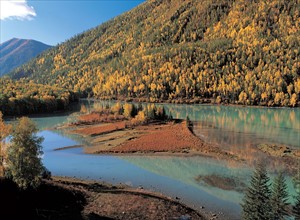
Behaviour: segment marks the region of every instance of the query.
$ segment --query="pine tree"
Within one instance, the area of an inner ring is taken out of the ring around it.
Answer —
[[[293,212],[295,219],[296,220],[300,220],[300,164],[299,164],[297,172],[293,179],[294,185],[295,191],[296,189],[297,195],[295,197],[295,205],[293,207]]]
[[[288,206],[291,204],[288,202],[288,198],[289,196],[287,190],[287,185],[286,185],[284,176],[281,172],[274,180],[272,187],[272,195],[271,199],[272,213],[272,219],[281,220],[285,219],[285,217],[289,216],[288,211]]]
[[[188,115],[186,118],[186,125],[188,129],[192,132],[193,132],[193,124]]]
[[[242,216],[243,214],[243,219],[248,220],[266,220],[271,219],[271,211],[270,200],[271,192],[269,188],[269,182],[270,180],[267,174],[266,167],[261,164],[259,165],[258,165],[251,179],[251,181],[250,185],[247,190],[245,196],[242,206],[243,211]]]
[[[12,179],[21,189],[25,189],[31,187],[36,188],[40,183],[41,175],[44,170],[41,160],[42,149],[41,144],[43,138],[35,136],[38,130],[35,124],[28,118],[24,117],[19,119],[13,130],[12,134],[11,145],[8,149],[7,156],[8,174]]]
[[[295,217],[295,220],[300,220],[300,190],[298,190],[298,192],[295,198],[296,200],[295,204],[293,208],[293,213]]]

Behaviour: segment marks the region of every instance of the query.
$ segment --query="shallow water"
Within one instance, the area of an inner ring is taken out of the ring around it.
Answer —
[[[75,120],[72,116],[56,116],[52,117],[39,117],[33,118],[43,131],[39,134],[46,138],[43,144],[45,153],[43,159],[46,166],[54,175],[58,175],[100,180],[116,183],[124,183],[134,186],[140,186],[157,192],[161,192],[173,197],[178,197],[184,202],[197,208],[205,206],[205,210],[225,212],[228,219],[238,219],[240,215],[240,204],[243,196],[241,192],[248,183],[253,168],[237,163],[202,157],[170,157],[124,156],[120,157],[110,156],[88,155],[83,154],[81,149],[71,149],[60,151],[52,151],[55,148],[80,144],[85,144],[83,139],[75,135],[67,135],[56,130],[44,130],[50,129],[65,122]],[[259,143],[278,143],[287,145],[293,148],[300,148],[300,139],[299,135],[300,125],[300,109],[279,109],[244,107],[226,106],[190,105],[177,105],[163,104],[167,111],[171,113],[174,118],[186,118],[186,116],[195,121],[194,126],[195,133],[205,140],[214,143],[228,150],[232,149],[246,152],[248,155],[249,147]],[[289,192],[295,194],[290,177],[288,177]],[[90,102],[89,105],[104,105],[108,102]],[[271,173],[277,172],[280,167],[272,167]]]
[[[276,108],[243,107],[237,106],[216,106],[194,105],[164,105],[169,113],[170,111],[175,118],[180,118],[184,119],[187,115],[191,120],[195,121],[195,130],[207,140],[223,145],[229,146],[234,145],[242,147],[250,143],[255,143],[263,141],[271,143],[283,144],[300,149],[300,109]]]
[[[39,134],[44,136],[45,140],[43,144],[44,150],[43,162],[53,175],[66,176],[88,179],[101,180],[117,184],[122,183],[135,187],[142,186],[147,189],[157,192],[163,193],[174,198],[178,197],[184,202],[189,205],[199,209],[203,205],[208,210],[216,212],[230,213],[230,219],[237,219],[240,211],[239,203],[241,195],[233,191],[229,192],[208,186],[199,184],[194,178],[205,170],[204,175],[208,172],[208,167],[214,167],[215,170],[227,170],[221,163],[218,167],[214,161],[206,158],[193,158],[192,162],[187,158],[165,157],[146,157],[128,156],[122,157],[82,154],[82,149],[78,148],[59,151],[52,151],[57,147],[77,145],[77,142],[50,131],[44,131]]]

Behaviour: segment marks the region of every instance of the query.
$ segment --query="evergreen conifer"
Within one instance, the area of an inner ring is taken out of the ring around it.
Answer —
[[[283,173],[280,173],[274,180],[272,187],[272,195],[271,199],[272,213],[272,219],[281,220],[285,219],[289,215],[288,210],[288,206],[291,204],[288,202],[288,198],[289,196],[287,191],[287,187]]]
[[[248,220],[266,220],[271,219],[271,207],[270,202],[271,192],[269,188],[270,184],[270,180],[267,174],[266,168],[263,164],[259,164],[254,172],[253,176],[252,176],[250,185],[247,189],[244,200],[242,206],[243,212],[242,210],[242,215],[243,219]]]
[[[293,208],[293,213],[295,217],[295,220],[300,220],[300,192],[299,190],[295,198],[296,200],[295,204]]]

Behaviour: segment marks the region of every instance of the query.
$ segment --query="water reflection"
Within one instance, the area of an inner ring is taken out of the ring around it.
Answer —
[[[41,116],[31,117],[31,118],[37,125],[40,131],[41,130],[45,130],[52,129],[56,127],[64,125],[66,123],[70,123],[76,120],[76,119],[72,114],[68,114],[66,115],[47,116]]]
[[[177,118],[184,118],[188,115],[193,120],[197,122],[195,126],[196,131],[204,136],[208,140],[221,144],[229,145],[233,144],[243,146],[245,142],[254,141],[265,141],[273,143],[285,144],[296,148],[300,148],[300,138],[299,134],[300,130],[300,109],[284,109],[248,107],[222,106],[218,106],[188,105],[184,106],[166,105],[164,106]],[[200,131],[204,128],[204,132]]]
[[[167,114],[172,114],[173,118],[185,119],[188,115],[192,121],[195,121],[195,132],[207,141],[220,144],[219,145],[226,147],[233,145],[238,146],[242,148],[250,143],[254,144],[264,142],[280,144],[284,144],[294,148],[300,148],[300,108],[267,108],[251,107],[229,106],[221,106],[201,105],[197,104],[191,105],[165,104],[156,104],[165,107]],[[83,100],[83,104],[87,105],[88,108],[105,106],[114,104],[114,101],[105,101]],[[148,105],[144,103],[143,105]]]
[[[152,172],[160,175],[167,176],[201,189],[221,199],[229,201],[238,204],[241,200],[242,195],[235,190],[223,190],[219,188],[208,185],[199,184],[199,181],[197,181],[197,176],[207,176],[213,174],[219,176],[224,176],[232,178],[238,178],[242,182],[246,183],[251,175],[251,171],[246,167],[238,167],[234,168],[228,167],[224,161],[218,161],[210,158],[196,157],[189,158],[175,157],[118,157],[129,162]]]
[[[236,204],[240,204],[242,200],[244,187],[249,185],[253,169],[245,165],[239,164],[239,166],[233,167],[229,165],[226,161],[209,158],[199,157],[190,157],[186,158],[180,157],[136,157],[119,157],[131,163],[157,174],[172,178],[200,189],[220,199],[232,202]],[[288,192],[292,195],[296,195],[296,194],[291,177],[287,177]],[[226,182],[221,182],[225,180],[232,183],[240,183],[229,187]],[[273,170],[270,175],[273,179],[278,170]],[[291,196],[291,201],[293,201]]]

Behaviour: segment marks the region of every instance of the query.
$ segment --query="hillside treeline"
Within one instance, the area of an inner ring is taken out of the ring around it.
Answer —
[[[74,101],[78,99],[76,94],[67,90],[58,88],[53,86],[37,84],[32,81],[28,82],[24,80],[14,81],[10,79],[4,78],[0,78],[0,110],[5,116],[16,115],[24,115],[36,113],[51,113],[55,111],[60,111],[69,109],[69,104]]]
[[[79,93],[83,96],[93,96],[103,98],[133,98],[152,101],[188,101],[208,99],[218,103],[228,103],[252,105],[281,106],[299,106],[300,94],[300,64],[299,60],[300,18],[300,6],[298,0],[270,0],[266,1],[250,0],[149,0],[136,8],[84,33],[80,34],[44,53],[35,59],[11,73],[12,77],[16,79],[25,78],[32,80],[37,83],[55,85]]]

